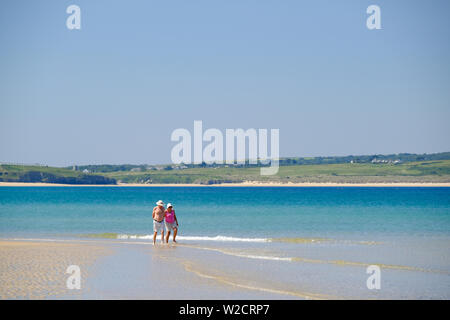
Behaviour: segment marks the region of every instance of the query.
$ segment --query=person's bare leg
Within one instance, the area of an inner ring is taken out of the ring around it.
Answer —
[[[161,234],[161,243],[164,243],[164,231],[162,231]]]
[[[170,235],[170,231],[167,231],[166,239],[166,243],[168,243],[168,240]]]
[[[177,228],[174,228],[173,242],[177,243],[176,242],[176,239],[175,241],[177,233]]]
[[[153,245],[157,244],[156,243],[156,240],[157,232],[154,232],[153,239]]]

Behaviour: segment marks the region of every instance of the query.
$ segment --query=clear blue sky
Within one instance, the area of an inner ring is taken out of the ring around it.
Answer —
[[[113,163],[169,163],[172,145],[170,135],[175,128],[193,129],[193,120],[203,120],[204,128],[280,128],[280,156],[311,156],[411,152],[416,153],[450,151],[450,1],[421,1],[255,0],[86,1],[29,1],[7,0],[0,3],[0,161],[57,165]],[[381,6],[382,31],[366,29],[366,9],[371,3]],[[66,9],[71,3],[81,7],[81,30],[67,30],[66,25]]]

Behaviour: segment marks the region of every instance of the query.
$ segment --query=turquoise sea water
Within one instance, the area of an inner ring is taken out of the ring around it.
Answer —
[[[369,240],[386,236],[422,236],[450,235],[450,188],[404,188],[314,187],[310,188],[286,187],[148,187],[0,187],[0,237],[21,236],[71,237],[86,234],[116,233],[130,235],[147,235],[152,233],[152,222],[151,213],[157,199],[173,203],[180,223],[180,235],[187,236],[211,237],[220,236],[243,238],[315,237],[321,238],[334,237],[360,238]]]

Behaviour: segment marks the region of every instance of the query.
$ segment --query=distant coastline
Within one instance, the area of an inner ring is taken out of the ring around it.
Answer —
[[[0,182],[12,186],[27,183],[32,186],[44,185],[55,186],[61,185],[120,186],[450,186],[450,152],[432,154],[407,154],[385,155],[305,158],[290,158],[280,159],[279,170],[273,175],[261,175],[261,165],[245,164],[196,164],[155,166],[145,165],[95,165],[64,167],[53,167],[44,165],[0,164]]]
[[[236,183],[224,183],[207,185],[203,184],[150,184],[128,183],[123,183],[112,185],[110,184],[106,185],[98,184],[94,185],[90,184],[67,184],[45,183],[38,182],[34,183],[26,182],[0,182],[0,187],[79,187],[450,187],[450,182],[410,183],[401,182],[383,183],[336,183],[332,182],[314,183],[276,183],[256,182],[246,181],[248,182]]]

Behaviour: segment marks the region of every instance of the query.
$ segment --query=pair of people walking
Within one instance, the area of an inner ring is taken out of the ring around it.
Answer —
[[[175,211],[171,203],[167,203],[167,209],[164,208],[164,202],[161,200],[159,200],[153,210],[152,216],[153,220],[153,229],[154,233],[153,238],[153,244],[154,246],[156,243],[157,232],[161,232],[161,242],[164,243],[164,240],[167,244],[168,242],[171,231],[173,231],[173,242],[177,243],[176,242],[176,238],[178,226],[177,216],[176,218]],[[164,238],[165,229],[166,229],[167,233],[165,239]]]

